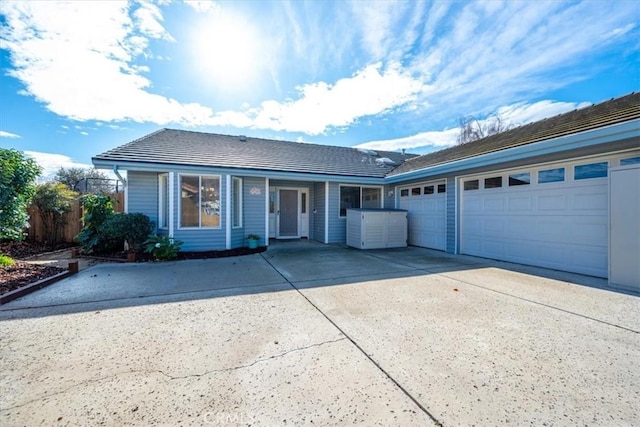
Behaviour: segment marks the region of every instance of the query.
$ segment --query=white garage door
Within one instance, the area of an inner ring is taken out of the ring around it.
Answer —
[[[460,180],[462,199],[461,216],[461,253],[551,268],[607,278],[608,230],[608,169],[611,158],[591,160],[551,165],[540,167],[464,178]]]
[[[408,210],[408,241],[410,245],[442,250],[445,250],[446,240],[446,185],[444,181],[437,181],[417,184],[400,188],[400,209]]]

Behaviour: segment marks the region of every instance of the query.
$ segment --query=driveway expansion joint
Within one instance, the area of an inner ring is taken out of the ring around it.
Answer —
[[[434,422],[436,426],[443,426],[442,422],[439,420],[420,402],[388,372],[349,335],[332,319],[315,304],[293,283],[284,275],[261,253],[260,256],[300,295],[317,311],[328,321],[347,339],[355,346],[357,350],[363,354],[366,358],[404,394],[426,415]]]

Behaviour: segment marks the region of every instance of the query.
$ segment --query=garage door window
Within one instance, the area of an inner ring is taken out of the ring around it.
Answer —
[[[598,162],[600,163],[595,163],[583,165],[579,165],[575,166],[574,171],[574,179],[579,180],[596,178],[607,177],[608,162]]]
[[[565,178],[565,168],[556,168],[554,169],[542,170],[538,172],[538,183],[542,184],[543,183],[563,182]]]
[[[527,172],[523,173],[513,174],[509,175],[509,186],[513,186],[528,185],[531,183],[531,179],[530,174],[529,172]]]
[[[479,188],[479,180],[475,179],[477,180],[473,180],[465,181],[464,184],[464,191],[478,190]]]
[[[484,188],[487,189],[494,188],[498,188],[502,187],[502,178],[503,177],[500,176],[496,177],[486,178],[484,181]]]
[[[640,163],[640,157],[634,157],[632,158],[621,159],[620,161],[620,165],[623,166],[629,165],[638,164]]]
[[[445,193],[446,191],[446,184],[439,184],[437,187],[437,192],[440,193]]]
[[[434,186],[432,185],[428,186],[425,186],[424,189],[424,194],[426,195],[433,194],[434,192]]]
[[[408,197],[409,195],[409,190],[407,189],[401,189],[400,196],[403,197]]]
[[[416,187],[411,189],[411,195],[414,196],[419,196],[421,193],[421,189],[420,187]]]

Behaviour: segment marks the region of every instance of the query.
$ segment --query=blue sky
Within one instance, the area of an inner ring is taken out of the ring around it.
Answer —
[[[472,114],[480,119],[497,112],[515,126],[640,90],[640,1],[549,1],[323,2],[249,1],[227,2],[167,1],[101,2],[5,1],[0,2],[0,147],[19,149],[36,158],[48,175],[59,167],[90,165],[90,157],[164,127],[168,127],[305,142],[427,153],[455,143],[459,116]]]

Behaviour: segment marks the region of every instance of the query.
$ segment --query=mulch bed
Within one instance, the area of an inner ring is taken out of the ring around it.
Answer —
[[[42,243],[30,242],[1,242],[0,247],[0,253],[7,255],[15,260],[16,264],[12,266],[0,267],[0,295],[66,271],[60,268],[26,263],[21,260],[43,253],[73,247],[73,244],[63,244],[52,248]],[[247,255],[264,252],[267,247],[259,247],[255,249],[240,248],[225,250],[198,252],[179,252],[177,260],[206,259]],[[127,261],[127,253],[121,252],[112,254],[104,254],[86,257],[100,260]],[[135,262],[148,262],[153,261],[149,253],[137,253]]]

